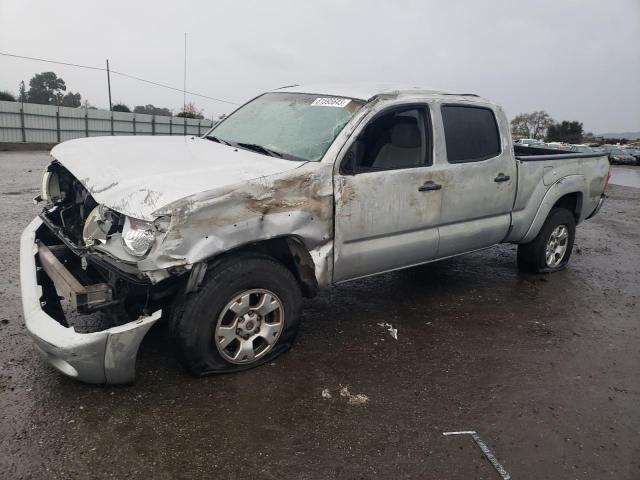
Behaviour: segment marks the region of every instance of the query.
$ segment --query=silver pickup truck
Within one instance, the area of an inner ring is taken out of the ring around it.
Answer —
[[[565,267],[571,254],[576,225],[595,214],[602,204],[609,175],[609,162],[604,154],[538,154],[538,150],[512,145],[507,117],[499,106],[477,96],[424,89],[345,85],[286,87],[258,96],[233,112],[202,137],[104,137],[72,140],[56,146],[42,180],[42,213],[25,229],[21,242],[21,287],[26,328],[49,363],[65,374],[90,383],[120,383],[133,381],[137,350],[148,329],[162,317],[166,320],[182,364],[195,376],[242,370],[267,362],[292,346],[298,327],[302,297],[313,297],[320,288],[483,249],[502,242],[518,243],[517,266],[527,272],[553,272]],[[82,319],[97,312],[108,320],[98,328],[78,327]]]

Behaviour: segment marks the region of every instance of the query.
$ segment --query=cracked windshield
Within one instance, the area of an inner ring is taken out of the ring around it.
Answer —
[[[292,160],[319,161],[344,126],[361,107],[363,102],[353,99],[338,97],[324,97],[317,95],[289,93],[270,93],[262,95],[240,108],[210,132],[206,137],[231,145],[258,151],[265,154]]]

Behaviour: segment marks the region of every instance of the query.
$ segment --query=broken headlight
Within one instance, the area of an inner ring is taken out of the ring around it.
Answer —
[[[59,200],[63,199],[63,194],[60,189],[58,173],[45,170],[42,180],[42,185],[41,196],[40,198],[49,204],[53,204]]]
[[[116,214],[102,205],[99,205],[93,209],[86,219],[83,231],[83,239],[86,246],[90,246],[106,242],[109,236],[115,231],[118,224],[118,218]]]
[[[151,249],[155,240],[155,229],[153,223],[127,217],[125,219],[122,234],[122,241],[124,249],[130,254],[136,257],[144,257]]]

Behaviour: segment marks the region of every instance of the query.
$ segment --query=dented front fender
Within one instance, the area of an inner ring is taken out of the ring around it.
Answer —
[[[281,237],[295,237],[300,239],[313,260],[316,278],[319,286],[326,286],[331,282],[333,245],[333,189],[331,164],[308,162],[297,169],[257,179],[225,189],[195,194],[172,203],[154,212],[156,216],[171,215],[171,224],[161,243],[148,258],[138,263],[142,271],[181,265],[192,265],[243,245]]]

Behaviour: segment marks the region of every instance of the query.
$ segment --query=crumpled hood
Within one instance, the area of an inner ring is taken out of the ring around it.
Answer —
[[[150,220],[154,218],[153,212],[175,201],[194,194],[232,185],[294,169],[305,163],[280,159],[224,145],[208,140],[195,137],[121,137],[84,138],[65,142],[53,148],[50,154],[72,173],[87,189],[96,201],[114,210],[136,218]]]

